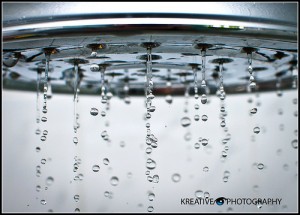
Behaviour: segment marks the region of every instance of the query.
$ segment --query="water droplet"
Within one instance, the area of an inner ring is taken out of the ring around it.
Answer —
[[[229,146],[225,146],[224,149],[226,151],[230,150],[229,149]]]
[[[90,114],[93,116],[99,115],[98,114],[98,109],[96,108],[91,108]]]
[[[99,65],[95,64],[93,64],[90,66],[90,70],[94,72],[97,71],[99,71],[100,68]],[[94,55],[97,55],[97,52],[95,52],[96,54]],[[93,52],[92,53],[93,55]]]
[[[154,112],[156,108],[155,106],[150,106],[149,111],[150,112]]]
[[[150,119],[151,118],[151,114],[148,112],[147,111],[146,118],[146,119]]]
[[[255,82],[251,82],[249,85],[249,87],[253,89],[254,88],[256,87],[256,83]]]
[[[260,163],[258,165],[257,163],[257,167],[260,171],[261,170],[264,168],[264,164]]]
[[[42,117],[41,120],[42,122],[46,122],[47,121],[47,117]]]
[[[207,98],[206,94],[202,94],[201,98],[201,102],[202,104],[206,104],[207,102]]]
[[[122,148],[126,146],[124,145],[126,145],[124,141],[121,141],[120,143],[120,147],[122,147]]]
[[[221,127],[225,127],[226,126],[226,122],[224,120],[222,121],[221,121],[220,125]]]
[[[186,127],[190,125],[191,123],[191,121],[189,117],[183,117],[181,120],[181,125],[184,127]]]
[[[104,138],[108,135],[106,130],[105,130],[101,133],[101,137]]]
[[[102,111],[101,114],[102,117],[105,117],[106,116],[106,112],[104,111]]]
[[[257,113],[257,108],[252,108],[254,109],[251,109],[250,113],[253,114]]]
[[[194,118],[195,121],[199,121],[200,117],[199,115],[195,115]]]
[[[118,177],[114,176],[110,179],[111,186],[112,185],[113,186],[117,186],[119,182],[119,181]]]
[[[76,137],[73,138],[73,143],[76,144],[78,143],[78,138]]]
[[[97,52],[93,51],[90,56],[92,57],[96,57],[97,56]],[[93,65],[92,64],[92,66],[93,66]]]
[[[195,192],[195,196],[198,198],[201,198],[203,194],[203,191],[202,190],[198,190]]]
[[[105,197],[109,197],[110,194],[109,191],[105,191],[104,194]]]
[[[292,147],[295,149],[299,148],[298,147],[298,141],[299,140],[295,139],[291,142]]]
[[[289,165],[288,164],[284,164],[283,167],[284,170],[287,171],[289,170]]]
[[[93,165],[92,169],[94,172],[98,172],[100,169],[101,168],[97,165]]]
[[[43,205],[46,205],[46,200],[42,200],[39,202]]]
[[[156,162],[150,158],[148,158],[147,161],[146,165],[147,169],[152,170],[156,168]]]
[[[222,151],[222,157],[227,157],[227,152],[226,151]]]
[[[44,107],[42,111],[45,114],[47,113],[47,109]],[[47,98],[49,98],[48,96]],[[49,96],[49,95],[48,95]]]
[[[77,208],[76,207],[75,212],[80,212],[80,210],[81,209]]]
[[[198,142],[194,144],[194,148],[197,149],[201,148],[200,147],[200,144]]]
[[[172,181],[176,183],[180,181],[181,179],[181,175],[177,173],[176,173],[172,175]]]
[[[209,170],[209,169],[206,165],[203,169],[204,172],[208,172]]]
[[[147,147],[146,149],[146,153],[149,154],[152,152],[152,148],[151,147]]]
[[[184,139],[187,141],[190,141],[192,137],[191,133],[189,132],[188,132],[184,135]]]
[[[208,140],[206,139],[202,139],[202,141],[201,141],[203,146],[206,146],[208,144]]]
[[[194,96],[195,99],[198,99],[199,97],[198,93],[197,95],[196,93]]]
[[[204,198],[209,198],[210,196],[209,192],[204,192]]]
[[[149,201],[153,201],[155,197],[155,194],[151,192],[148,194],[148,197]]]
[[[295,111],[294,114],[295,117],[299,116],[298,115],[298,111]]]
[[[158,175],[154,175],[153,177],[153,181],[154,183],[158,183],[159,181],[159,176]]]
[[[195,104],[194,107],[197,111],[199,109],[199,105],[197,104]]]
[[[147,209],[148,212],[153,212],[154,211],[154,207],[153,206],[149,206]]]
[[[228,182],[228,177],[223,176],[225,177],[223,177],[223,182],[226,183]]]
[[[255,127],[253,130],[254,133],[258,134],[260,132],[260,128],[259,127]]]
[[[202,121],[204,121],[204,122],[208,120],[208,116],[206,115],[202,115]]]
[[[54,178],[50,176],[48,177],[47,177],[46,181],[46,185],[49,186],[51,186],[54,182]]]
[[[46,159],[42,159],[41,162],[41,164],[45,164],[46,163]]]
[[[150,173],[150,171],[148,170],[144,173],[147,175],[151,174]]]
[[[104,164],[107,165],[108,165],[110,161],[109,160],[108,158],[104,158],[103,161]]]
[[[39,192],[41,191],[41,186],[39,185],[36,186],[36,191]]]
[[[79,201],[79,195],[74,195],[74,199],[76,203],[77,202]]]
[[[293,104],[297,104],[297,98],[294,98],[293,100]]]
[[[38,135],[41,133],[40,129],[36,129],[36,130],[35,134]]]
[[[165,98],[165,100],[168,104],[172,104],[173,100],[173,97],[171,95],[167,95]]]
[[[36,152],[40,152],[41,148],[40,150],[40,147],[36,147]]]

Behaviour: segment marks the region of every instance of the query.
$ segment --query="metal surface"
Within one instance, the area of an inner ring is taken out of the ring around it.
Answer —
[[[224,85],[226,93],[241,93],[246,92],[249,84],[248,61],[245,47],[254,48],[252,64],[258,91],[277,90],[276,83],[281,80],[281,89],[291,89],[296,73],[298,61],[297,48],[297,3],[284,4],[220,3],[213,3],[223,7],[223,12],[216,11],[203,12],[205,7],[199,9],[199,14],[191,13],[162,13],[158,11],[154,13],[108,13],[96,12],[90,8],[98,4],[89,4],[80,11],[76,9],[81,3],[47,3],[41,4],[5,3],[3,10],[3,82],[4,88],[22,90],[36,90],[36,71],[43,73],[45,60],[44,50],[49,47],[55,50],[51,55],[50,69],[50,81],[53,93],[73,93],[74,61],[79,63],[79,70],[81,77],[80,94],[100,94],[100,74],[90,70],[90,66],[94,64],[102,65],[107,64],[105,71],[105,79],[112,93],[122,97],[125,83],[129,83],[130,95],[144,95],[144,85],[146,61],[146,53],[145,42],[153,42],[160,45],[152,49],[153,67],[155,71],[153,78],[155,95],[164,95],[168,93],[175,95],[184,95],[184,83],[191,82],[192,92],[192,64],[201,62],[200,50],[197,44],[210,44],[206,51],[206,78],[210,93],[215,93],[219,83],[217,65],[211,62],[221,57],[229,58],[231,62],[224,64]],[[172,84],[172,90],[167,87],[168,73]],[[97,51],[97,56],[91,56],[92,51]],[[199,74],[202,72],[200,64]],[[183,72],[189,75],[182,76]],[[249,14],[243,12],[249,10]]]

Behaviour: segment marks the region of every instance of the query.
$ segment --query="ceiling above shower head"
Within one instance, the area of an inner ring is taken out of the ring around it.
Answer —
[[[3,87],[9,89],[36,91],[36,81],[37,73],[43,74],[45,70],[45,52],[50,54],[49,82],[54,93],[74,93],[74,67],[78,66],[80,81],[80,94],[92,94],[99,95],[101,91],[100,69],[104,72],[105,81],[114,95],[124,96],[124,85],[129,86],[129,95],[144,95],[146,67],[149,56],[146,49],[151,49],[152,70],[155,96],[168,94],[183,95],[187,85],[192,92],[194,84],[194,72],[198,73],[197,79],[200,83],[202,79],[203,64],[205,63],[205,77],[208,92],[216,93],[220,80],[220,66],[222,69],[225,93],[241,93],[248,92],[249,80],[253,74],[256,82],[256,90],[261,91],[277,90],[279,80],[281,89],[292,89],[297,75],[298,55],[297,32],[297,3],[291,3],[211,3],[183,3],[175,6],[173,11],[163,11],[158,3],[133,3],[128,3],[127,8],[123,2],[117,8],[123,7],[129,9],[127,13],[111,9],[107,3],[3,3],[3,71]],[[251,55],[253,73],[249,73],[249,59]],[[99,71],[92,71],[95,65],[100,67]],[[185,9],[186,13],[180,12],[180,8]],[[200,92],[204,90],[199,85]]]

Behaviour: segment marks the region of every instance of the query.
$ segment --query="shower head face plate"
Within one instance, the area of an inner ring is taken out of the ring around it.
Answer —
[[[137,24],[132,21],[128,24],[120,23],[109,24],[110,16],[130,20],[126,14],[114,14],[103,16],[90,16],[81,18],[80,22],[76,22],[81,16],[70,16],[68,21],[65,16],[53,16],[51,20],[41,17],[24,19],[20,22],[4,19],[3,38],[3,66],[2,75],[4,88],[20,90],[36,90],[36,72],[43,73],[45,66],[45,53],[50,54],[50,77],[53,93],[73,93],[73,87],[71,83],[74,76],[74,64],[78,65],[80,75],[80,94],[100,95],[100,72],[104,71],[105,80],[109,83],[113,94],[119,96],[123,94],[124,84],[129,83],[131,96],[144,95],[146,67],[148,58],[147,53],[151,49],[152,70],[155,94],[159,96],[169,92],[167,81],[172,83],[173,95],[183,95],[185,90],[185,83],[190,83],[192,92],[193,88],[193,71],[196,67],[199,83],[202,79],[202,58],[205,57],[205,77],[207,85],[211,94],[215,93],[218,87],[219,81],[217,73],[219,64],[223,65],[223,82],[226,93],[246,93],[249,85],[248,73],[249,58],[251,52],[253,73],[255,77],[258,91],[269,91],[276,90],[276,83],[280,77],[281,89],[291,89],[298,63],[296,30],[291,23],[287,24],[282,22],[266,19],[254,26],[250,26],[244,17],[239,22],[240,26],[230,25],[236,20],[220,20],[228,23],[227,27],[205,24],[205,19],[201,16],[186,14],[156,14],[156,16],[149,14],[150,18],[161,17],[161,21],[154,24],[145,23]],[[192,23],[178,24],[178,18],[190,19]],[[134,14],[131,19],[145,18],[146,15]],[[96,64],[100,67],[99,72],[92,71],[91,67]],[[208,23],[219,18],[211,16]],[[93,20],[101,20],[96,25]],[[198,25],[194,24],[195,19],[199,21]],[[165,17],[171,24],[166,24]],[[199,86],[200,94],[203,89]]]

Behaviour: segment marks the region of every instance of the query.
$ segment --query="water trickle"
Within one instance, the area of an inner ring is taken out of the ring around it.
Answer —
[[[256,86],[255,80],[253,72],[252,63],[252,52],[251,52],[247,54],[248,60],[248,71],[250,76],[249,81],[250,84],[249,85],[250,89],[254,89]]]
[[[186,127],[190,125],[191,123],[191,121],[189,117],[183,117],[181,120],[181,125],[184,127]]]
[[[48,85],[48,81],[49,69],[50,53],[51,52],[46,51],[45,54],[45,64],[46,62],[45,69],[44,85],[43,94],[44,92],[43,96],[44,98],[43,111],[46,111],[47,109],[47,101]]]
[[[94,172],[98,172],[100,169],[101,168],[97,165],[93,165],[92,169]]]
[[[118,177],[114,176],[110,179],[111,186],[112,185],[113,186],[117,186],[119,182],[119,181]]]
[[[180,181],[181,179],[181,175],[177,173],[176,173],[172,175],[172,181],[176,183]]]

